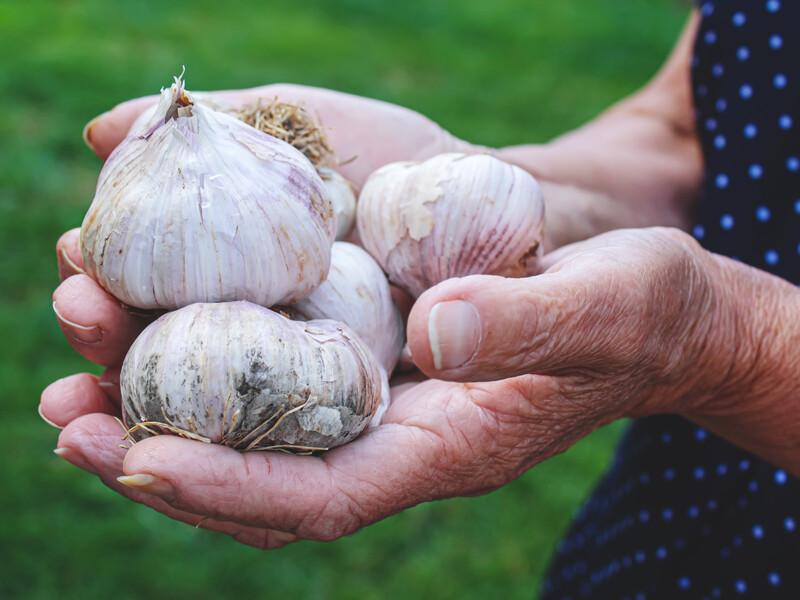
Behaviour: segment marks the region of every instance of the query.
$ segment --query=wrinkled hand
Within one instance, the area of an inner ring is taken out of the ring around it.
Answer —
[[[717,384],[707,373],[726,370],[707,342],[717,314],[714,261],[687,236],[674,230],[633,230],[610,233],[563,249],[546,257],[547,273],[526,279],[474,276],[447,281],[421,295],[409,317],[409,343],[417,364],[429,375],[464,381],[509,378],[477,384],[433,380],[397,387],[383,423],[351,443],[314,458],[270,453],[245,453],[170,436],[160,436],[139,442],[128,451],[120,448],[121,428],[111,415],[118,412],[118,399],[112,391],[115,369],[98,379],[82,374],[55,383],[43,393],[41,411],[46,418],[64,428],[58,441],[64,458],[96,474],[110,487],[171,517],[231,535],[240,542],[271,549],[298,539],[333,540],[421,502],[449,497],[482,494],[506,484],[537,463],[564,450],[597,427],[621,417],[692,409],[689,398],[700,398]],[[121,338],[97,342],[112,356]],[[114,330],[124,317],[118,314],[100,329]],[[124,472],[128,477],[124,486],[115,479]],[[91,315],[104,318],[102,309]]]

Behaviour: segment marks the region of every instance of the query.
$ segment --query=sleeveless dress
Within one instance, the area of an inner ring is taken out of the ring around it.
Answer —
[[[542,600],[628,600],[741,598],[768,599],[800,599],[800,480],[677,416],[658,416],[635,420],[621,439],[612,465],[586,503],[577,512],[570,530],[558,545],[541,593]],[[706,175],[693,234],[709,250],[741,260],[796,284],[800,283],[800,0],[719,0],[700,3],[702,20],[694,48],[692,79],[698,132],[704,152]]]

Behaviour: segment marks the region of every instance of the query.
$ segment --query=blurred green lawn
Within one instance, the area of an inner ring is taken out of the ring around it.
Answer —
[[[100,163],[81,143],[81,127],[94,115],[127,98],[155,92],[186,64],[189,89],[235,88],[284,81],[323,86],[387,100],[419,110],[462,138],[491,146],[545,140],[586,121],[616,99],[635,90],[660,65],[687,15],[689,4],[678,0],[567,0],[560,2],[509,0],[336,0],[276,1],[16,1],[0,0],[0,336],[0,386],[6,434],[0,440],[0,599],[173,598],[533,598],[554,543],[605,464],[621,425],[601,430],[569,451],[491,495],[420,506],[332,544],[301,543],[270,554],[239,546],[226,537],[192,529],[114,495],[93,478],[51,455],[58,434],[36,415],[39,393],[52,380],[82,370],[97,370],[70,350],[52,316],[50,294],[58,282],[53,245],[62,231],[79,225],[93,193]]]

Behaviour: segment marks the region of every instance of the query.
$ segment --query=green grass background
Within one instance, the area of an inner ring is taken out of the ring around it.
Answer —
[[[0,395],[4,433],[0,441],[0,599],[191,598],[533,598],[554,543],[605,464],[621,426],[608,427],[497,492],[481,498],[453,500],[420,506],[333,544],[301,543],[269,554],[236,545],[231,539],[179,524],[113,494],[93,478],[52,455],[58,433],[39,419],[36,409],[40,392],[53,379],[95,367],[71,352],[52,315],[50,295],[58,280],[53,246],[62,231],[80,225],[102,165],[81,142],[81,127],[93,116],[128,98],[155,92],[186,64],[189,89],[235,88],[284,81],[328,87],[398,103],[420,111],[463,138],[489,146],[544,141],[583,122],[645,81],[665,58],[688,12],[689,4],[678,0],[567,0],[457,0],[155,1],[0,1]]]

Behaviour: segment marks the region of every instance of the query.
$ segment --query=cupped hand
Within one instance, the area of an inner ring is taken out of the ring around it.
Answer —
[[[351,443],[318,456],[302,457],[271,453],[245,453],[170,436],[149,438],[126,450],[120,447],[122,430],[111,414],[114,403],[99,381],[87,378],[54,384],[42,395],[42,414],[65,427],[58,442],[65,458],[99,475],[109,486],[174,518],[222,531],[245,543],[271,549],[296,539],[333,540],[421,502],[450,497],[481,494],[502,486],[536,464],[565,449],[597,427],[624,416],[687,410],[716,384],[713,372],[725,372],[708,341],[717,316],[714,262],[687,235],[671,230],[635,230],[610,233],[547,256],[548,272],[535,278],[512,280],[484,275],[447,281],[421,295],[409,318],[409,343],[417,364],[430,375],[457,380],[485,380],[481,383],[430,380],[397,388],[383,423]],[[64,404],[70,405],[71,414],[62,414]]]

